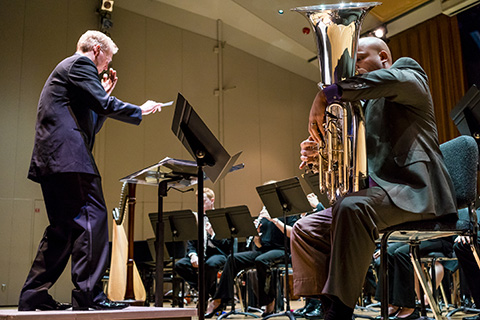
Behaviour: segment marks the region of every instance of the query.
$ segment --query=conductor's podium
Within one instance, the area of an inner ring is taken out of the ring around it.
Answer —
[[[120,310],[83,311],[72,311],[68,310],[62,311],[21,311],[10,309],[0,310],[0,320],[89,320],[93,319],[98,320],[115,320],[119,319],[124,320],[147,319],[164,319],[185,320],[189,320],[197,316],[197,308],[176,308],[154,307],[141,307],[131,306],[127,308]]]

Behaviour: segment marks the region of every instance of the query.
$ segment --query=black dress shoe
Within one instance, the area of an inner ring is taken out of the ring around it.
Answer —
[[[54,300],[50,303],[48,303],[40,304],[36,309],[44,311],[62,310],[66,310],[72,307],[72,305],[67,303],[61,303],[57,301]]]
[[[392,312],[388,314],[388,318],[390,319],[394,317],[398,314],[401,309],[399,306],[397,309]],[[380,314],[379,316],[375,317],[375,320],[383,320],[383,318]]]
[[[117,302],[107,299],[98,302],[94,302],[94,303],[91,307],[96,310],[108,310],[123,309],[129,307],[129,303]]]
[[[312,312],[317,308],[321,306],[321,304],[320,300],[312,298],[307,298],[305,301],[305,306],[302,308],[298,309],[293,312],[293,315],[296,317],[305,317],[305,314]]]
[[[104,299],[96,302],[94,302],[87,306],[73,306],[72,310],[76,311],[97,310],[118,310],[126,308],[130,305],[122,302],[118,302],[112,301],[108,299]]]
[[[51,301],[37,305],[36,307],[28,308],[23,308],[19,307],[18,311],[33,311],[37,310],[46,311],[53,311],[66,310],[72,307],[72,305],[70,304],[65,303],[61,303],[52,299]]]
[[[373,303],[372,302],[371,296],[367,296],[363,298],[363,302],[364,306],[367,306]]]
[[[273,314],[274,314],[274,311],[270,311],[272,312],[263,312],[261,316],[263,318],[264,318]]]
[[[216,314],[219,312],[221,313],[224,309],[224,307],[225,307],[223,303],[219,303],[221,304],[215,308],[212,312],[208,313],[206,313],[204,317],[207,318],[211,318]]]
[[[297,318],[300,317],[304,317],[305,312],[306,308],[306,304],[304,307],[297,309],[293,311],[293,315]]]
[[[322,308],[321,305],[319,305],[312,311],[304,314],[304,317],[310,320],[315,320],[324,319],[324,313]]]
[[[414,308],[416,309],[408,316],[406,317],[398,317],[398,313],[396,316],[388,318],[391,320],[415,320],[420,319],[420,314],[418,308]]]

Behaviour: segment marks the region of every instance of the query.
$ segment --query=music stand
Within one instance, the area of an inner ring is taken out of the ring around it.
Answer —
[[[462,135],[472,135],[476,140],[480,139],[480,90],[474,84],[451,111],[450,115],[455,124]]]
[[[234,238],[246,237],[257,234],[254,224],[254,219],[251,215],[247,205],[238,206],[212,210],[207,210],[206,214],[212,226],[213,230],[215,230],[215,238],[222,239],[230,238],[230,253],[232,257],[232,261],[235,262],[234,255]],[[217,319],[219,320],[228,317],[229,315],[236,314],[251,316],[258,318],[258,316],[249,312],[237,311],[235,309],[235,301],[233,300],[231,312],[220,315]]]
[[[205,316],[205,289],[204,251],[203,249],[204,237],[204,218],[203,199],[204,177],[204,171],[213,183],[222,178],[228,173],[242,152],[230,156],[185,98],[179,93],[178,93],[172,126],[172,130],[188,151],[196,161],[198,172],[197,176],[198,182],[198,195],[197,199],[198,225],[198,244],[199,248],[197,249],[199,262],[199,293],[198,316],[200,320],[203,320]]]
[[[179,211],[164,212],[163,217],[163,224],[169,226],[171,237],[171,241],[175,249],[175,243],[186,241],[197,240],[196,227],[196,220],[195,216],[191,210],[177,210]],[[172,308],[177,304],[177,298],[178,288],[176,280],[175,261],[175,255],[171,255],[172,265],[172,281],[173,291]],[[157,213],[150,213],[149,215],[152,226],[156,226],[158,221]],[[183,307],[183,301],[178,304],[181,307]]]
[[[196,164],[192,161],[174,159],[166,157],[159,162],[131,174],[119,180],[128,183],[131,185],[140,184],[154,186],[158,187],[158,214],[156,230],[156,261],[163,261],[164,251],[163,204],[163,198],[167,196],[167,193],[170,188],[183,192],[187,192],[193,190],[193,188],[188,189],[187,188],[197,183],[196,171]],[[163,307],[163,264],[156,263],[155,301],[155,307]],[[130,267],[127,271],[127,288],[129,284],[129,279],[128,274],[132,272]],[[129,248],[129,256],[134,254],[130,252],[130,245]]]
[[[289,215],[298,214],[311,211],[312,209],[300,184],[298,177],[294,177],[292,178],[269,184],[256,187],[258,193],[268,212],[271,217],[283,217],[284,229],[284,246],[285,279],[286,312],[273,314],[263,318],[266,319],[281,316],[286,316],[291,320],[295,320],[295,317],[290,310],[289,283],[288,278],[288,270],[289,266],[288,251],[287,222],[286,217]]]

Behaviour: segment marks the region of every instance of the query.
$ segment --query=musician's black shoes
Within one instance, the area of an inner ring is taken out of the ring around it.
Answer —
[[[261,317],[264,318],[266,317],[274,314],[274,311],[271,311],[269,312],[266,311],[262,313]]]
[[[43,303],[36,306],[37,307],[27,308],[19,307],[18,311],[33,311],[37,310],[44,311],[53,311],[66,310],[72,307],[72,305],[70,304],[65,303],[61,303],[52,299],[52,300],[47,303]]]
[[[108,299],[104,299],[96,302],[91,303],[90,305],[86,305],[82,306],[81,305],[73,306],[73,310],[77,311],[96,310],[116,310],[123,309],[129,306],[129,304],[125,303],[112,301]]]
[[[293,315],[297,318],[302,317],[304,317],[305,312],[307,305],[304,306],[304,307],[297,309],[293,311]]]
[[[214,309],[210,312],[207,312],[204,317],[207,318],[212,318],[215,314],[220,313],[224,310],[225,306],[226,305],[222,302],[220,302],[220,303],[217,307],[213,308]],[[214,304],[214,300],[213,299],[210,303],[212,308]],[[208,310],[208,305],[207,308]]]
[[[306,298],[305,301],[305,306],[302,308],[295,310],[293,313],[294,316],[299,318],[300,317],[305,317],[305,314],[315,311],[315,309],[320,308],[321,304],[320,300],[312,298]]]
[[[395,317],[390,317],[391,320],[415,320],[420,319],[420,313],[418,308],[415,308],[415,310],[409,316],[405,317],[398,317],[398,313]]]
[[[313,311],[305,313],[304,316],[306,319],[313,320],[324,319],[324,313],[321,304],[318,304],[316,308]]]

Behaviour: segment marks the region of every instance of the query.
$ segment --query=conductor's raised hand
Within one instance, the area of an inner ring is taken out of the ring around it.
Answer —
[[[101,80],[101,83],[106,92],[110,95],[112,92],[118,80],[117,74],[116,72],[113,68],[109,68],[108,72],[103,73],[103,76]]]
[[[310,111],[309,120],[308,130],[311,136],[315,142],[320,143],[324,140],[324,127],[323,125],[325,121],[325,114],[327,103],[327,101],[323,91],[319,91],[316,96],[314,100]]]
[[[142,109],[142,115],[146,115],[157,112],[157,111],[160,112],[163,104],[150,100],[149,100],[139,107]]]

